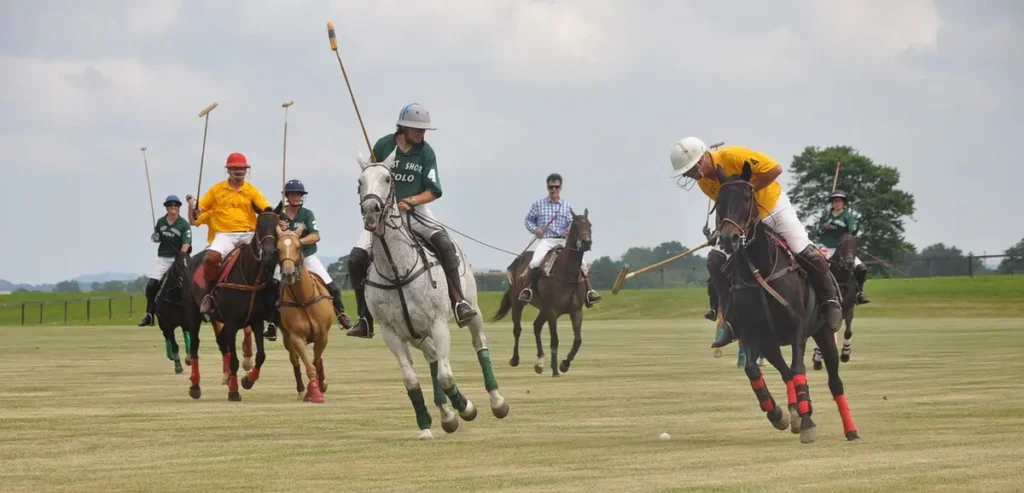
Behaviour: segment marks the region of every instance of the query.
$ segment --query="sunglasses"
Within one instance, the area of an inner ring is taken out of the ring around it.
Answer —
[[[547,188],[550,190],[557,190],[561,188],[561,186],[559,185],[549,185]]]

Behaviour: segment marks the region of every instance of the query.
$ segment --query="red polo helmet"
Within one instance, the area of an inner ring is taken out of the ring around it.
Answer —
[[[250,167],[244,154],[238,152],[234,152],[229,155],[227,159],[226,166],[228,168],[248,168]]]

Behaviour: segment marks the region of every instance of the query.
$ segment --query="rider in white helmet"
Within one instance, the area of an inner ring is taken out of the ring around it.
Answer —
[[[671,177],[676,178],[680,187],[689,190],[695,182],[708,197],[717,200],[720,185],[714,168],[721,167],[727,176],[741,173],[744,164],[750,163],[753,173],[752,179],[761,220],[783,238],[790,248],[803,259],[811,281],[820,298],[825,300],[823,307],[827,325],[835,332],[842,318],[836,282],[831,275],[827,260],[809,238],[805,228],[777,179],[783,168],[772,158],[760,152],[738,146],[725,147],[715,151],[709,151],[705,143],[695,137],[687,137],[677,142],[669,154],[673,169]],[[718,298],[726,314],[730,308],[729,280],[721,271],[726,259],[726,254],[716,246],[708,255],[708,268],[711,281],[718,293]],[[715,348],[725,346],[735,339],[731,325],[725,323],[719,338],[711,345]],[[710,231],[704,230],[705,235],[710,237]]]
[[[437,223],[427,204],[441,197],[442,193],[434,150],[424,139],[426,130],[435,130],[431,124],[429,112],[421,104],[413,103],[402,107],[396,126],[396,131],[379,139],[373,147],[373,155],[378,161],[395,151],[394,181],[399,210],[416,212],[410,215],[410,229],[421,238],[435,247],[447,279],[449,297],[457,325],[464,328],[478,312],[464,299],[459,272],[460,258],[456,247],[445,229]],[[364,288],[372,245],[373,232],[362,230],[357,243],[350,253],[348,263],[351,284],[355,292],[359,319],[354,327],[347,331],[346,335],[358,337],[373,337],[372,317],[366,307]]]

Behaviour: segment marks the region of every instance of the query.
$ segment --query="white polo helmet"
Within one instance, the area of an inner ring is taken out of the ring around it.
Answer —
[[[405,106],[401,109],[397,124],[399,126],[410,128],[429,130],[436,130],[431,124],[430,114],[423,106],[418,103],[412,103]]]
[[[700,159],[708,149],[707,145],[702,141],[695,137],[687,137],[678,141],[674,146],[670,153],[670,158],[674,172],[669,176],[672,178],[680,177],[694,168]]]

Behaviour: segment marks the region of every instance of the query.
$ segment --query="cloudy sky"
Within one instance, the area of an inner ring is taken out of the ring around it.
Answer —
[[[8,0],[0,3],[0,172],[6,212],[0,215],[0,277],[19,282],[54,282],[81,274],[108,271],[149,273],[156,248],[149,240],[151,221],[140,145],[146,145],[158,216],[163,196],[196,194],[203,126],[196,114],[211,101],[220,103],[211,116],[202,189],[223,178],[226,155],[241,150],[252,163],[252,179],[272,201],[280,191],[283,100],[296,101],[289,112],[288,177],[304,180],[322,232],[323,255],[347,254],[359,232],[355,154],[366,147],[325,30],[328,19],[335,23],[342,56],[371,140],[391,131],[400,107],[415,100],[429,108],[438,129],[426,135],[438,154],[444,197],[432,207],[443,223],[505,249],[519,252],[530,240],[521,222],[531,202],[544,195],[544,177],[555,170],[565,176],[564,196],[580,211],[589,207],[595,234],[594,254],[617,256],[628,247],[677,240],[690,245],[700,242],[706,202],[696,188],[684,193],[669,178],[669,149],[687,134],[760,149],[787,165],[806,145],[850,144],[876,161],[900,168],[903,187],[916,195],[918,212],[907,227],[909,240],[920,246],[942,241],[975,252],[1000,252],[1024,236],[1018,205],[1020,163],[1010,150],[1021,139],[1024,77],[1024,1],[730,1],[493,0],[397,1],[50,1]],[[456,235],[476,268],[503,268],[511,258]],[[205,247],[205,228],[194,236]]]

